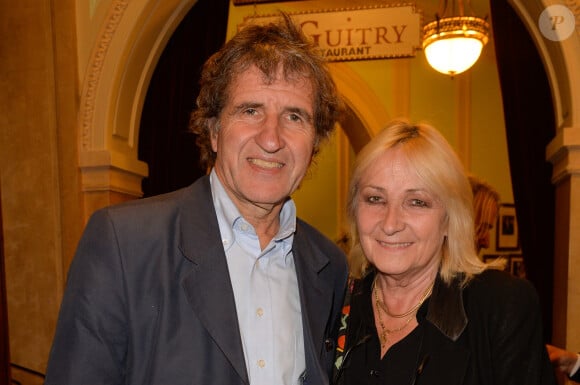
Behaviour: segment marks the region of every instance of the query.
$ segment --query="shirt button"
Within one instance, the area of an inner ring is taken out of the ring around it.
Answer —
[[[330,352],[330,351],[334,349],[334,344],[332,339],[326,339],[325,342],[325,347],[326,351]]]
[[[266,363],[265,362],[264,360],[260,359],[257,363],[260,368],[264,368]]]
[[[264,313],[264,310],[262,308],[258,308],[256,311],[257,316],[262,317]]]
[[[248,230],[248,225],[245,223],[244,222],[241,226],[241,230],[246,231]]]

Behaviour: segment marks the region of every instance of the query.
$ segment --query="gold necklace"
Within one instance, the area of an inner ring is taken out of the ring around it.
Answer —
[[[405,329],[413,318],[415,313],[431,293],[433,285],[430,286],[424,294],[418,304],[408,311],[401,315],[391,315],[386,308],[386,305],[379,296],[375,277],[373,284],[372,290],[375,296],[375,300],[381,332],[379,336],[381,347],[383,349],[389,340],[389,335],[395,333],[399,332]],[[385,312],[385,314],[395,318],[401,318],[408,317],[404,324],[398,328],[392,329],[386,328],[383,321],[381,312]],[[381,298],[383,293],[381,288]]]
[[[416,312],[426,299],[431,295],[433,287],[432,283],[423,294],[421,298],[418,303],[409,310],[401,314],[392,314],[388,309],[386,304],[382,300],[377,303],[385,313],[387,315],[393,318],[404,318]],[[376,276],[373,284],[375,291],[375,295],[378,299],[378,295],[376,292]],[[381,295],[383,295],[382,287],[381,290]]]

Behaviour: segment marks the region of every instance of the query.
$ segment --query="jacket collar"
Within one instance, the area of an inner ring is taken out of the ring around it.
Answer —
[[[431,323],[444,335],[455,342],[461,335],[467,326],[468,320],[464,307],[463,300],[463,290],[460,285],[461,277],[457,277],[449,284],[444,283],[438,274],[437,276],[432,293],[429,301],[426,319]]]

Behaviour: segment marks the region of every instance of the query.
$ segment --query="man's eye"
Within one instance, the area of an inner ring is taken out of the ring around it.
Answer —
[[[250,115],[252,116],[257,114],[257,110],[253,108],[248,108],[244,110],[244,114]]]
[[[291,114],[289,114],[289,120],[294,122],[298,122],[302,121],[302,117],[300,115],[293,113]]]

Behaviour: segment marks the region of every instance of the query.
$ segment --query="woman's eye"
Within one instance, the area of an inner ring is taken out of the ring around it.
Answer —
[[[367,202],[373,204],[379,203],[381,202],[381,198],[377,196],[368,196],[366,199]]]
[[[420,199],[411,199],[410,202],[411,205],[415,207],[428,207],[429,205],[424,201]]]

